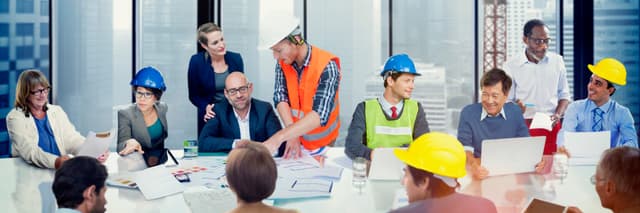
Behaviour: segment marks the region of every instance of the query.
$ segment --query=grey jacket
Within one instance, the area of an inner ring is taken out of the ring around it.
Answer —
[[[118,111],[118,140],[117,151],[119,152],[124,148],[127,141],[134,138],[138,142],[139,142],[142,148],[145,152],[151,149],[164,149],[164,141],[168,136],[167,132],[168,128],[166,114],[168,110],[168,106],[162,102],[157,102],[154,106],[158,115],[157,115],[161,122],[163,127],[163,136],[159,143],[155,144],[151,144],[151,140],[142,113],[136,105],[137,104],[132,104],[126,108]]]

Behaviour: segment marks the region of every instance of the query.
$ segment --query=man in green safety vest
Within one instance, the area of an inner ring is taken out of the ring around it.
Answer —
[[[349,128],[345,146],[345,154],[350,158],[363,157],[371,161],[374,148],[389,147],[397,147],[406,146],[416,138],[425,133],[429,132],[428,123],[422,105],[417,101],[410,99],[414,86],[414,78],[421,75],[416,70],[414,63],[407,54],[398,54],[388,58],[380,75],[383,77],[385,90],[382,96],[375,99],[369,99],[358,104],[355,111]]]

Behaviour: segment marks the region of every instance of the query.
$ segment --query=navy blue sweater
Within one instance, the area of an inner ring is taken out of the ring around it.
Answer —
[[[461,112],[458,130],[458,139],[463,145],[467,149],[472,147],[474,151],[474,157],[479,158],[482,152],[482,141],[486,139],[494,139],[520,137],[529,137],[529,131],[526,125],[520,108],[513,103],[509,102],[503,106],[504,112],[506,115],[506,121],[502,115],[494,117],[487,117],[481,121],[482,105],[478,103],[465,106]]]

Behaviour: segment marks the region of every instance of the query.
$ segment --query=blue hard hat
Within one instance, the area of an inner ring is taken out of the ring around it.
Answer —
[[[418,73],[417,72],[415,66],[413,62],[409,57],[407,54],[398,54],[390,57],[389,57],[385,63],[384,67],[380,74],[380,75],[384,77],[385,73],[389,71],[400,72],[409,73],[418,76],[422,75]]]
[[[130,83],[131,86],[140,86],[148,88],[158,89],[162,91],[166,91],[166,87],[162,74],[156,68],[149,66],[147,66],[138,71],[133,79]]]

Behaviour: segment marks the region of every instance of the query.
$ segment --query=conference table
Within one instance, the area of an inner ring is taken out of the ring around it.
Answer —
[[[579,206],[584,212],[610,212],[600,206],[600,202],[590,179],[595,171],[595,166],[570,166],[568,175],[564,180],[560,180],[548,171],[553,159],[546,155],[547,161],[547,171],[540,174],[536,173],[528,173],[490,177],[483,180],[473,180],[467,176],[458,180],[461,184],[460,192],[487,198],[495,202],[499,212],[521,212],[526,206],[530,199],[534,197],[554,202],[563,205]],[[391,209],[398,191],[404,189],[399,181],[373,181],[369,180],[363,188],[356,188],[352,186],[352,180],[351,161],[345,156],[343,147],[333,147],[328,152],[325,165],[338,166],[344,168],[340,179],[335,181],[331,197],[319,198],[280,200],[273,201],[273,205],[284,208],[295,209],[301,212],[386,212]],[[50,189],[54,174],[54,170],[37,168],[26,163],[19,158],[0,159],[0,167],[3,171],[0,176],[0,207],[2,212],[52,212],[56,209],[55,199]],[[146,200],[140,191],[109,186],[106,193],[107,205],[107,212],[191,212],[184,199],[183,194],[177,194],[153,200]],[[110,174],[122,171],[118,164],[119,156],[113,152],[105,164]],[[174,153],[180,162],[182,151],[175,149]],[[206,154],[202,154],[197,158],[207,158]],[[217,212],[214,208],[209,212]]]

